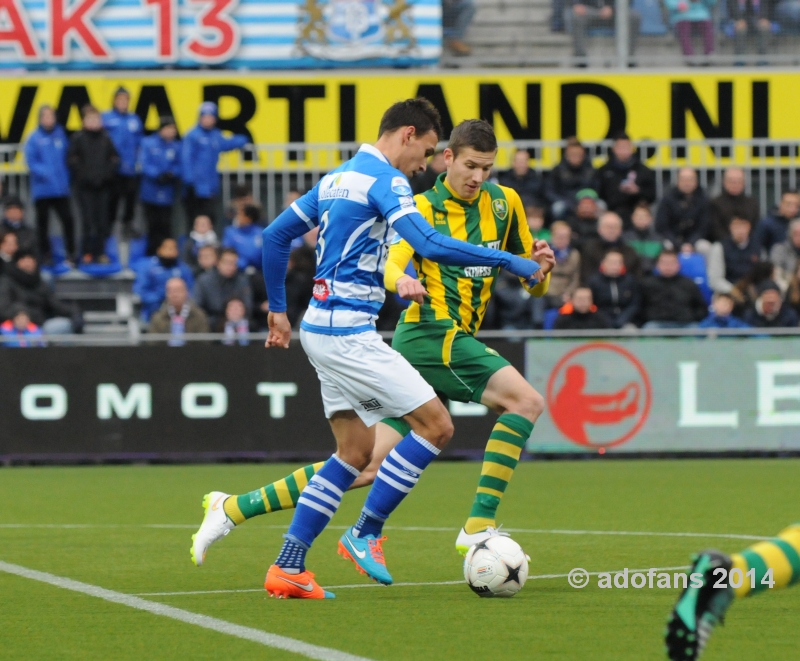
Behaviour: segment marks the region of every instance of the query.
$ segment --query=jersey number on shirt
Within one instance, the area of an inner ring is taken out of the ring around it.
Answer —
[[[316,261],[318,267],[321,262],[325,248],[325,240],[324,233],[328,226],[329,218],[329,210],[325,210],[320,219],[320,229],[318,235],[316,251]]]

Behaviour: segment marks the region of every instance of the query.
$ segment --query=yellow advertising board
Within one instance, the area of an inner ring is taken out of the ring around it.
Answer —
[[[446,128],[466,118],[483,117],[494,123],[499,139],[559,140],[574,134],[584,141],[600,140],[624,129],[636,140],[644,139],[763,138],[791,140],[800,137],[800,73],[753,70],[738,71],[621,73],[543,73],[535,71],[495,72],[396,71],[385,70],[365,72],[252,73],[218,72],[105,73],[4,77],[0,82],[0,140],[16,144],[35,128],[37,108],[46,103],[57,107],[60,118],[70,130],[79,127],[78,108],[89,101],[103,110],[109,108],[113,91],[121,84],[131,91],[133,109],[146,120],[147,129],[156,129],[159,114],[174,114],[182,134],[195,124],[198,106],[204,99],[220,102],[221,128],[248,132],[255,143],[373,141],[383,112],[395,100],[421,95],[430,98],[441,110]]]

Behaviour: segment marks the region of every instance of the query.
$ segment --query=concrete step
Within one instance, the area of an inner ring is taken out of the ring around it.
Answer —
[[[130,331],[127,325],[111,324],[84,324],[83,330],[84,334],[88,334],[108,336],[128,337],[130,335]]]
[[[128,318],[121,315],[116,312],[104,311],[85,311],[83,314],[84,323],[127,324]]]

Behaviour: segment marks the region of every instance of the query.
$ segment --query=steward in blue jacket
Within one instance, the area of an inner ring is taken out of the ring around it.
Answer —
[[[109,222],[113,223],[116,217],[120,200],[124,201],[123,218],[123,229],[129,234],[134,213],[138,188],[137,166],[138,154],[143,134],[142,120],[135,114],[128,112],[131,94],[122,86],[115,91],[112,110],[102,115],[103,125],[110,137],[120,157],[120,161],[109,200]]]
[[[143,203],[148,230],[148,238],[147,255],[153,255],[164,239],[172,237],[172,206],[174,201],[176,185],[180,179],[181,168],[180,153],[180,142],[176,139],[177,131],[174,119],[170,116],[162,116],[160,120],[159,132],[143,139],[139,155],[139,169],[142,175],[140,197]]]
[[[63,128],[57,124],[55,112],[51,106],[45,105],[39,109],[39,127],[31,134],[25,146],[25,156],[30,174],[31,194],[35,204],[39,251],[43,264],[50,261],[51,250],[48,231],[49,212],[52,207],[61,223],[67,255],[71,259],[75,257],[74,223],[70,207],[70,175],[67,163],[68,139]]]
[[[234,224],[225,228],[222,243],[223,248],[233,248],[238,253],[238,269],[243,270],[250,266],[260,271],[262,267],[262,236],[263,228],[260,224],[260,213],[259,208],[253,205],[247,205],[239,213],[234,220]]]
[[[200,111],[198,124],[185,137],[182,143],[182,175],[185,186],[187,221],[190,225],[197,215],[207,215],[213,218],[213,201],[220,189],[219,177],[217,167],[220,153],[241,148],[248,142],[248,137],[241,134],[226,138],[216,126],[218,110],[216,103],[204,102],[200,107]]]
[[[166,293],[166,284],[169,279],[176,277],[182,278],[187,283],[187,288],[191,290],[194,281],[191,269],[178,261],[178,249],[176,241],[172,238],[163,240],[156,253],[142,270],[134,284],[134,293],[139,294],[142,304],[142,315],[145,320],[149,320],[152,314],[157,311],[164,301]]]

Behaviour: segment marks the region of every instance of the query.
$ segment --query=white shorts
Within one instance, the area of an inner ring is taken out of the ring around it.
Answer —
[[[436,397],[434,390],[405,358],[386,344],[377,332],[373,331],[338,336],[318,334],[300,329],[301,343],[308,357],[318,374],[326,418],[331,418],[335,412],[354,410],[368,428],[385,418],[402,417]]]

